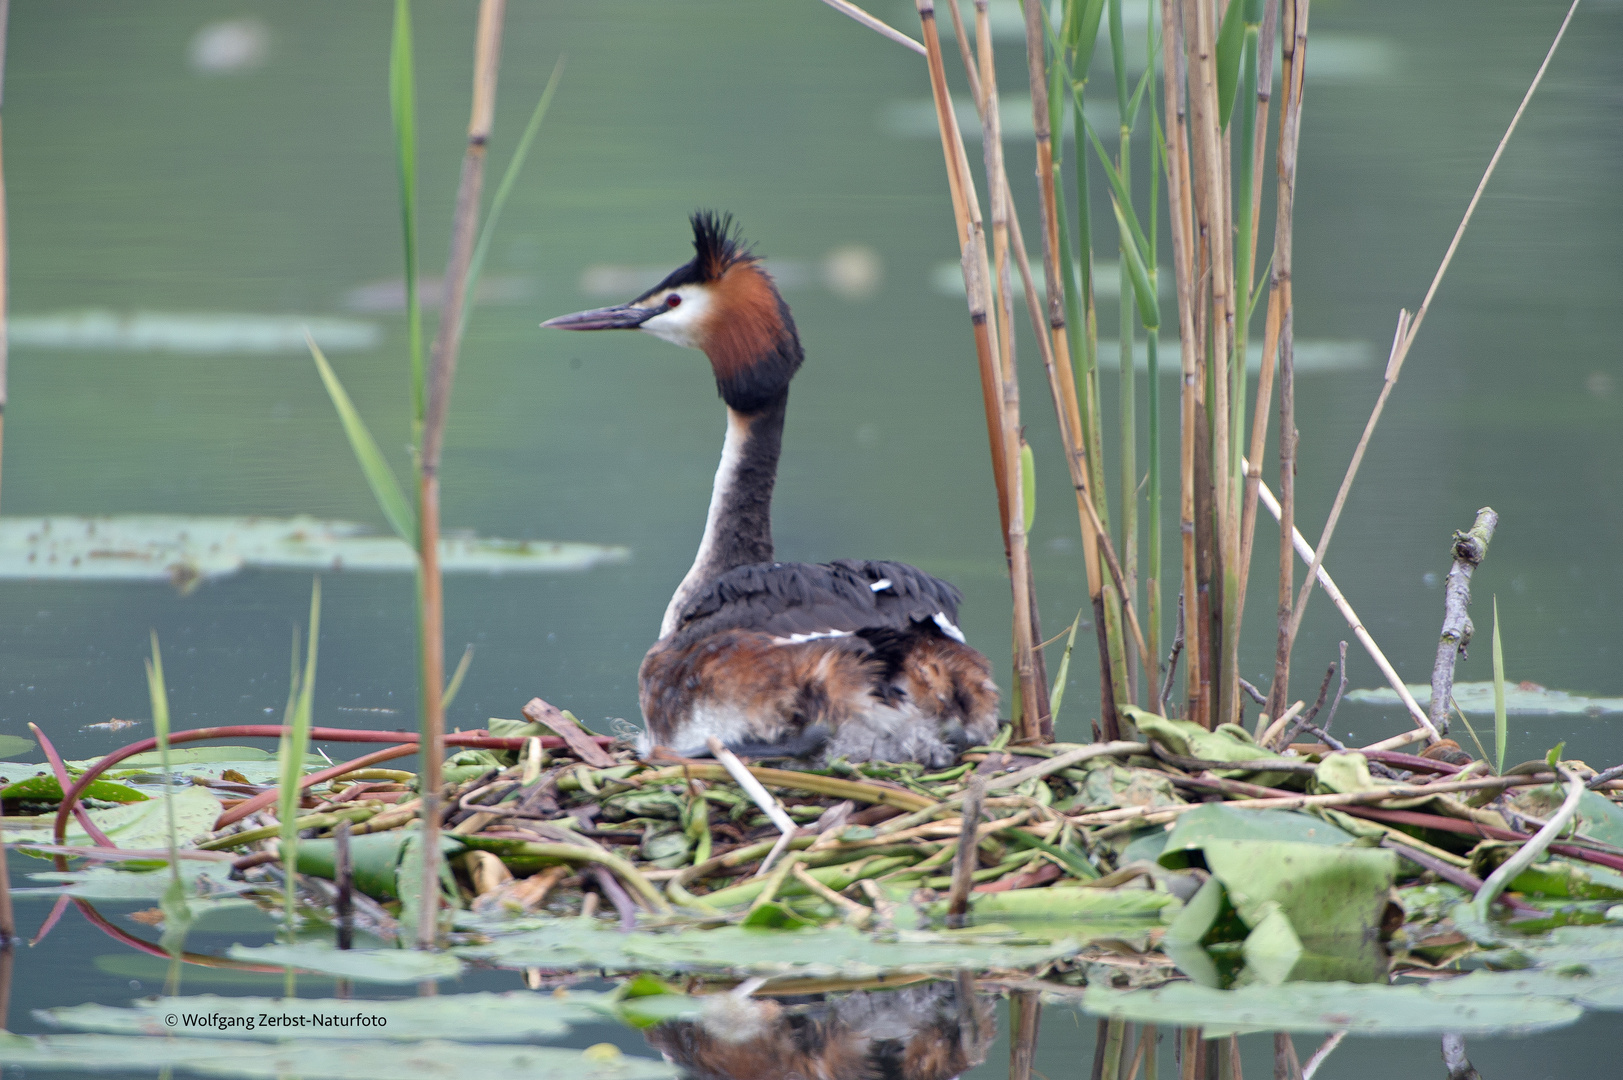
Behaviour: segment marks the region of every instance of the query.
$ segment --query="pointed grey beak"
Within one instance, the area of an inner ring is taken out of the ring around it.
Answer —
[[[572,330],[634,329],[664,309],[657,307],[642,307],[624,304],[563,315],[539,324],[544,328],[554,328]]]

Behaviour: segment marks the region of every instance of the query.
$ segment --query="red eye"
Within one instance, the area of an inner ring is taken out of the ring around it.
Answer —
[[[666,301],[667,308],[674,308],[680,305],[681,301],[681,297],[674,293],[667,296]]]

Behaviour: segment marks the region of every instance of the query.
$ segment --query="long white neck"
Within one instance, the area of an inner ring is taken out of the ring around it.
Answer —
[[[677,629],[684,608],[700,591],[721,574],[737,566],[772,561],[773,545],[770,527],[770,502],[775,481],[787,396],[785,392],[760,412],[744,413],[728,408],[726,433],[709,506],[704,534],[694,561],[670,601],[661,623],[660,638],[667,637]]]

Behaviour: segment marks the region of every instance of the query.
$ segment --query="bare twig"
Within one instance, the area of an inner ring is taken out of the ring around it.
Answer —
[[[985,793],[985,781],[975,773],[971,778],[963,803],[958,841],[954,855],[946,919],[949,928],[959,928],[966,924],[970,888],[977,860],[977,829],[981,816],[981,808]]]
[[[1164,716],[1168,714],[1168,707],[1178,661],[1185,644],[1185,628],[1186,616],[1184,598],[1180,591],[1178,607],[1178,624],[1176,633],[1166,666],[1166,672],[1163,684],[1158,697],[1159,712]]]
[[[339,822],[334,831],[335,871],[336,896],[334,906],[336,929],[336,945],[339,950],[352,949],[354,924],[353,901],[353,882],[350,839],[350,821],[344,820]]]
[[[1311,562],[1308,578],[1297,595],[1290,631],[1293,640],[1300,627],[1315,571],[1320,566],[1373,432],[1424,318],[1490,179],[1531,98],[1541,82],[1578,6],[1578,0],[1573,1],[1543,60],[1495,150],[1481,178],[1420,306],[1411,319],[1406,312],[1400,312],[1398,328],[1385,372],[1382,388],[1336,496]]]
[[[1302,1073],[1303,1080],[1311,1080],[1320,1066],[1347,1035],[1347,1029],[1342,1029],[1330,1034],[1313,1054],[1303,1068]]]
[[[1440,733],[1448,732],[1448,705],[1451,700],[1456,658],[1465,652],[1473,634],[1473,625],[1468,613],[1470,598],[1470,579],[1475,568],[1485,557],[1498,521],[1498,515],[1489,507],[1478,510],[1475,521],[1469,532],[1455,532],[1452,547],[1454,559],[1445,584],[1445,614],[1431,680],[1430,720]]]
[[[864,26],[899,44],[904,46],[922,56],[927,54],[924,46],[904,33],[895,29],[847,0],[822,0],[826,4]]]
[[[1326,570],[1321,565],[1316,568],[1315,577],[1353,630],[1355,635],[1385,676],[1423,733],[1434,739],[1438,737],[1425,712],[1416,701]],[[1280,517],[1280,505],[1267,485],[1259,483],[1259,495],[1265,506],[1276,519]],[[1304,562],[1309,560],[1312,551],[1299,530],[1292,528],[1293,545]],[[1415,735],[1406,735],[1397,745],[1414,740]],[[1376,748],[1390,748],[1382,744],[1376,744]]]
[[[1562,805],[1543,827],[1512,856],[1499,866],[1486,880],[1471,903],[1476,917],[1486,922],[1491,904],[1510,882],[1540,857],[1571,823],[1576,815],[1578,804],[1586,789],[1582,778],[1562,764],[1556,764],[1557,771],[1567,783],[1568,793]]]

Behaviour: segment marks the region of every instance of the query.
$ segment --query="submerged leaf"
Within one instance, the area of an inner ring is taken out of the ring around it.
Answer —
[[[200,516],[149,514],[112,517],[62,516],[0,519],[0,579],[172,581],[183,586],[249,568],[319,571],[342,570],[403,572],[416,569],[416,552],[398,537],[375,535],[356,523],[299,516],[288,518]],[[526,572],[582,570],[628,558],[626,548],[590,544],[494,539],[451,534],[441,540],[441,569],[447,572]]]
[[[456,955],[501,966],[614,971],[710,971],[777,976],[866,978],[895,973],[946,973],[960,968],[982,970],[1031,967],[1075,952],[1077,946],[1070,941],[1041,945],[986,943],[956,939],[950,935],[909,931],[887,940],[846,927],[796,932],[753,930],[733,926],[671,933],[618,932],[591,921],[554,919],[539,928],[452,950]]]
[[[281,965],[301,970],[365,982],[404,983],[457,977],[463,967],[457,958],[448,954],[399,949],[354,949],[340,951],[327,942],[302,942],[294,945],[276,944],[253,947],[238,944],[231,946],[227,953],[231,958],[259,964]]]
[[[1528,1034],[1574,1023],[1582,1014],[1581,1008],[1566,1000],[1507,995],[1472,997],[1442,994],[1432,987],[1374,985],[1332,982],[1316,983],[1254,984],[1226,991],[1185,981],[1150,990],[1118,991],[1102,986],[1089,986],[1082,1005],[1089,1014],[1162,1025],[1202,1025],[1208,1038],[1246,1031],[1325,1032],[1346,1029],[1358,1034],[1413,1035],[1447,1031],[1498,1036]]]

